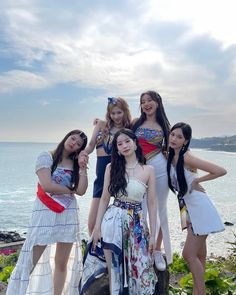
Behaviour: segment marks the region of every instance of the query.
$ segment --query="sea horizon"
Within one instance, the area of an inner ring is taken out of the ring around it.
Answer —
[[[0,172],[0,230],[12,231],[16,231],[22,234],[27,232],[27,227],[30,221],[32,209],[35,197],[37,177],[34,171],[35,162],[38,154],[43,151],[50,150],[55,148],[55,143],[35,143],[30,144],[21,142],[12,142],[3,144],[0,142],[1,149],[0,156],[0,167],[4,167]],[[227,256],[229,245],[226,243],[235,240],[233,233],[236,233],[236,218],[235,214],[236,210],[235,194],[236,154],[232,152],[217,151],[213,151],[202,149],[192,149],[197,156],[216,163],[226,168],[228,172],[226,176],[204,183],[203,185],[219,213],[223,222],[230,222],[234,224],[233,226],[226,226],[224,232],[210,235],[208,239],[208,250],[209,255],[212,253],[218,256]],[[168,201],[168,209],[172,247],[174,252],[181,252],[185,238],[186,232],[181,231],[178,205],[176,196],[170,191]],[[90,204],[92,197],[93,182],[95,177],[96,154],[92,153],[90,157],[88,173],[89,177],[89,184],[88,189],[85,195],[77,198],[80,209],[80,218],[81,238],[88,239],[87,221]]]

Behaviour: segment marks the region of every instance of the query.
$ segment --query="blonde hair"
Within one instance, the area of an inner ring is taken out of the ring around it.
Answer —
[[[122,122],[123,126],[121,127],[126,128],[130,128],[131,122],[131,116],[128,104],[124,99],[120,97],[115,97],[117,98],[108,98],[108,102],[106,116],[105,115],[106,121],[106,126],[109,130],[110,129],[114,126],[114,123],[110,116],[110,114],[115,106],[121,109],[124,113]]]

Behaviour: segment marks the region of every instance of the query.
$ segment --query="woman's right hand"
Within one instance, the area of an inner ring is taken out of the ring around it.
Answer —
[[[199,191],[201,192],[205,192],[205,191],[204,187],[201,186],[198,181],[198,178],[196,178],[192,181],[191,186],[190,192],[191,194],[193,190]]]
[[[96,227],[95,226],[92,234],[93,244],[93,250],[95,250],[96,246],[98,243],[99,242],[101,241],[101,229]]]
[[[78,158],[78,163],[79,167],[83,169],[87,169],[87,166],[89,158],[87,152],[83,150],[83,151],[80,152]]]
[[[93,124],[94,126],[98,124],[100,120],[101,122],[102,120],[98,118],[95,118],[93,122]]]

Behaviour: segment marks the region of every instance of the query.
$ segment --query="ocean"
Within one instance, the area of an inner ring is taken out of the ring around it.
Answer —
[[[54,149],[57,144],[49,143],[0,143],[0,230],[14,230],[24,235],[27,231],[27,227],[30,221],[31,213],[35,196],[37,177],[34,171],[35,163],[37,157],[40,152]],[[228,221],[234,224],[234,226],[226,226],[225,231],[221,233],[211,234],[208,238],[208,254],[227,256],[230,245],[226,243],[230,241],[235,241],[234,233],[236,234],[236,174],[236,153],[220,152],[196,149],[192,149],[193,153],[197,156],[216,163],[227,169],[227,175],[218,179],[204,183],[203,185],[211,199],[217,208],[223,222]],[[171,240],[173,252],[181,252],[185,238],[186,232],[181,230],[177,200],[175,194],[169,193],[168,208]],[[94,152],[90,157],[89,168],[88,172],[89,178],[89,184],[88,189],[85,195],[77,198],[80,209],[80,225],[82,238],[88,238],[87,227],[87,220],[95,175],[96,156]]]

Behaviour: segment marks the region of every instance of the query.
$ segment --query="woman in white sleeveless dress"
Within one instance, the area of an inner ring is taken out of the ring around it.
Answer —
[[[183,256],[188,264],[193,276],[194,285],[193,292],[194,295],[206,295],[204,279],[206,255],[206,239],[208,234],[223,231],[224,226],[218,214],[216,209],[199,183],[217,178],[226,174],[226,170],[210,162],[195,157],[188,149],[190,143],[192,131],[190,126],[185,123],[181,122],[174,125],[171,129],[169,140],[169,154],[167,164],[167,169],[169,182],[169,186],[172,191],[177,193],[179,205],[182,229],[187,229],[187,235],[183,251]],[[200,177],[196,174],[198,168],[208,173]]]
[[[104,186],[93,234],[93,248],[96,248],[97,244],[101,242],[105,255],[110,282],[110,294],[115,295],[124,294],[125,290],[131,295],[152,295],[155,289],[156,277],[153,267],[154,260],[151,256],[155,246],[156,215],[157,208],[155,194],[155,179],[154,170],[152,166],[144,164],[145,160],[142,154],[141,148],[134,133],[130,130],[126,129],[122,129],[114,135],[112,148],[111,163],[106,167]],[[142,202],[145,194],[147,194],[147,203],[150,221],[150,234],[142,209]],[[84,294],[85,288],[83,286],[90,281],[89,277],[83,281],[81,294]],[[84,273],[90,269],[85,260]],[[111,197],[115,197],[112,205],[108,207],[109,202]],[[98,268],[95,273],[99,273]]]

